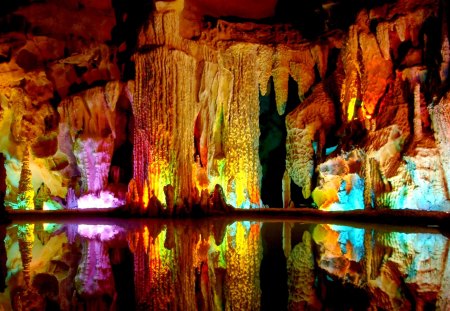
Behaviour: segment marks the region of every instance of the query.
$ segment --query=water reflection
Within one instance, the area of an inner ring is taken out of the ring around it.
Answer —
[[[405,233],[345,226],[288,222],[282,223],[239,222],[227,223],[222,220],[209,219],[198,221],[148,221],[95,225],[84,223],[56,224],[43,223],[27,224],[15,224],[0,230],[5,243],[0,248],[1,271],[0,292],[0,310],[249,310],[401,310],[450,309],[450,275],[449,240],[438,233],[426,232]]]

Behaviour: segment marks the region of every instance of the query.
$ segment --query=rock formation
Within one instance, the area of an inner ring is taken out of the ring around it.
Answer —
[[[54,196],[65,198],[72,188],[70,208],[75,206],[73,198],[108,191],[121,200],[129,182],[128,207],[130,212],[148,215],[182,215],[205,209],[207,199],[219,184],[228,205],[238,208],[264,207],[261,193],[263,180],[269,180],[280,189],[285,185],[284,198],[290,197],[294,206],[313,204],[311,193],[322,193],[317,207],[342,209],[353,198],[366,208],[407,208],[449,211],[448,140],[448,105],[449,27],[446,1],[382,1],[375,3],[357,2],[350,6],[346,1],[298,3],[300,9],[284,1],[232,1],[222,5],[217,1],[183,0],[125,4],[120,2],[76,0],[59,5],[49,1],[24,1],[22,7],[11,3],[0,17],[0,128],[2,135],[0,150],[6,157],[7,183],[6,201],[17,202],[20,164],[26,141],[30,147],[33,190],[44,182]],[[331,187],[324,182],[321,170],[332,161],[358,150],[364,154],[359,172],[339,175],[347,181]],[[278,160],[280,173],[274,178],[265,167]],[[276,117],[280,124],[264,123],[264,114]],[[260,139],[265,131],[276,133],[274,141]],[[276,190],[272,202],[282,202],[283,194]],[[273,107],[267,111],[261,108],[264,99]],[[285,170],[289,177],[281,178]]]

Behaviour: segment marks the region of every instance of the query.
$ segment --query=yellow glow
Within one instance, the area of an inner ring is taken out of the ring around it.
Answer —
[[[147,226],[144,226],[143,237],[143,242],[146,250],[148,250],[149,246],[149,231]]]
[[[355,112],[356,98],[352,98],[349,103],[348,106],[347,113],[348,121],[351,121],[354,117]]]
[[[235,190],[236,194],[236,203],[237,207],[240,207],[247,199],[248,201],[248,194],[246,193],[247,185],[247,174],[241,171],[236,175],[235,182],[236,180],[236,186]]]
[[[239,307],[244,310],[259,309],[261,294],[259,283],[259,275],[261,256],[260,225],[257,223],[252,224],[248,230],[241,222],[237,222],[235,235],[233,237],[230,226],[227,232],[227,239],[228,249],[226,252],[227,276],[229,287],[228,296],[226,300],[229,307],[226,309],[234,309]]]
[[[214,176],[209,176],[209,183],[208,187],[209,193],[213,191],[216,184],[217,184],[221,185],[224,190],[226,191],[227,187],[225,171],[226,165],[226,160],[225,158],[217,160],[214,160],[216,165],[217,165],[217,172],[218,174]]]
[[[149,201],[149,194],[148,183],[146,179],[144,182],[143,190],[142,203],[142,208],[144,212],[147,209]]]
[[[148,177],[149,175],[149,188],[158,199],[162,204],[166,203],[164,191],[164,187],[169,184],[174,185],[174,181],[173,174],[174,170],[171,166],[169,162],[165,160],[157,160],[150,163],[149,168]]]

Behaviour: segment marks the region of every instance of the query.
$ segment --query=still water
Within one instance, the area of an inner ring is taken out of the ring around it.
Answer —
[[[78,220],[62,223],[16,223],[0,227],[0,234],[5,243],[0,245],[0,310],[450,310],[450,263],[448,238],[433,229],[416,229],[380,227],[356,227],[344,225],[290,222],[228,221],[221,219],[149,221]]]

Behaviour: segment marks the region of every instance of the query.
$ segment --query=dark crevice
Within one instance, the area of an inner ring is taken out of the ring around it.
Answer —
[[[112,44],[118,47],[125,43],[125,48],[118,53],[118,64],[121,69],[123,81],[131,80],[135,78],[135,67],[131,57],[136,51],[139,32],[148,19],[152,11],[154,11],[154,5],[153,1],[140,0],[130,1],[112,0],[112,5],[114,9],[116,18],[116,24],[112,31]]]
[[[262,169],[262,175],[261,198],[264,204],[274,207],[281,207],[283,203],[282,200],[282,180],[285,169],[286,147],[286,135],[285,116],[280,116],[277,111],[273,81],[272,77],[269,82],[268,91],[264,97],[260,92],[259,98],[260,102],[260,112],[259,121],[260,127],[259,150],[259,156]]]

